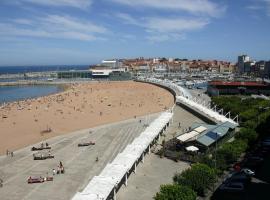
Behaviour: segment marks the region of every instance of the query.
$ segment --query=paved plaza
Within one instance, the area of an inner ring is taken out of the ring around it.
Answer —
[[[172,177],[176,172],[180,172],[190,167],[188,163],[181,161],[177,162],[170,160],[166,158],[161,158],[153,153],[148,156],[146,156],[143,164],[138,165],[136,174],[133,173],[129,178],[127,187],[123,185],[117,194],[117,200],[146,200],[153,199],[153,197],[159,190],[160,184],[165,184],[172,183]],[[161,138],[158,145],[161,145],[162,140],[164,139],[167,141],[173,137],[177,134],[182,134],[184,129],[188,128],[190,126],[195,122],[201,122],[203,121],[190,113],[179,106],[175,106],[174,111],[173,124],[169,127],[165,133],[166,138]],[[179,127],[179,122],[181,123],[181,127]]]
[[[31,146],[25,148],[14,152],[14,157],[0,156],[0,176],[4,182],[3,186],[0,190],[0,200],[30,200],[34,199],[45,200],[49,199],[62,200],[71,199],[76,192],[82,190],[87,184],[93,176],[98,175],[105,166],[114,159],[116,155],[122,151],[136,137],[145,129],[144,124],[148,124],[156,118],[159,114],[155,114],[145,117],[130,119],[122,122],[101,126],[95,128],[79,131],[62,136],[56,137],[43,142],[48,142],[52,148],[51,153],[56,158],[45,160],[33,160],[33,152],[30,150]],[[180,172],[190,166],[184,162],[175,162],[164,158],[160,158],[153,153],[145,157],[145,162],[138,165],[137,174],[131,174],[129,178],[127,187],[123,185],[117,193],[117,199],[123,200],[126,199],[151,199],[159,189],[160,184],[171,183],[174,172]],[[165,138],[161,138],[159,145],[163,139],[168,140],[174,136],[180,134],[194,122],[201,122],[201,120],[185,110],[178,106],[174,106],[174,111],[173,124],[167,129]],[[45,177],[47,174],[52,175],[52,169],[56,169],[61,160],[66,170],[65,174],[55,175],[53,182],[48,182],[32,184],[27,184],[27,178],[30,176],[41,176]],[[91,141],[90,140],[97,142],[94,146],[78,147],[78,143]],[[99,161],[95,162],[98,155]],[[39,147],[40,143],[35,145]],[[142,122],[138,122],[141,118]]]
[[[85,187],[92,177],[99,174],[106,164],[112,161],[118,153],[119,153],[141,133],[145,129],[144,124],[149,123],[159,115],[157,113],[146,117],[142,117],[121,122],[102,126],[91,129],[83,130],[66,135],[57,137],[44,141],[49,143],[52,148],[51,153],[56,158],[44,160],[33,160],[33,152],[29,150],[32,146],[14,152],[14,157],[0,156],[0,178],[3,179],[3,187],[0,188],[0,200],[46,200],[50,199],[59,200],[64,200],[71,199],[76,192],[81,190]],[[56,169],[61,160],[65,168],[65,174],[54,175],[54,180],[42,183],[28,184],[27,180],[29,176],[40,176],[44,177],[48,175],[52,176],[52,169]],[[94,146],[78,147],[78,143],[91,141],[90,140],[97,142]],[[95,162],[98,155],[99,161]],[[40,143],[35,145],[40,147]],[[142,122],[138,122],[141,118]]]

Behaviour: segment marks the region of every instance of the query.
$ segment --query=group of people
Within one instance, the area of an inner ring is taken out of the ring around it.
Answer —
[[[44,143],[42,141],[41,146],[41,148],[44,148]],[[49,145],[46,141],[45,146],[45,147],[49,147]]]
[[[12,151],[6,150],[6,155],[9,156],[9,154],[12,158],[14,156],[14,152]]]
[[[57,165],[57,170],[55,169],[51,170],[53,171],[53,175],[60,174],[62,173],[63,175],[64,171],[64,167],[61,161],[60,160],[58,167]]]

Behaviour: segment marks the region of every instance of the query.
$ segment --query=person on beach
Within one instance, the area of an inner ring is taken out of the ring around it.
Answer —
[[[63,166],[63,165],[61,161],[60,161],[59,165],[61,169]]]
[[[13,151],[11,151],[11,157],[15,156],[14,155]]]
[[[61,174],[60,173],[61,169],[60,171],[60,166],[58,166],[57,169],[57,174]]]
[[[52,171],[54,176],[56,174],[56,170],[54,169]]]
[[[3,181],[4,180],[0,179],[0,187],[3,187]]]

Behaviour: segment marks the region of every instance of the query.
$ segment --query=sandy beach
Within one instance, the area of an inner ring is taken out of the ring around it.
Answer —
[[[7,149],[13,151],[31,144],[39,142],[55,136],[65,134],[77,130],[94,127],[100,125],[145,115],[149,113],[156,113],[168,108],[173,105],[173,96],[167,90],[148,84],[129,81],[123,82],[101,82],[77,84],[73,84],[65,91],[61,93],[39,98],[9,103],[4,107],[0,109],[0,155],[5,154]]]

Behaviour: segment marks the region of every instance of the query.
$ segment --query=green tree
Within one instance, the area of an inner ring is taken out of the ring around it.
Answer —
[[[205,193],[206,189],[208,189],[214,184],[216,177],[216,173],[214,169],[205,164],[198,163],[193,165],[192,166],[191,168],[186,170],[180,174],[175,174],[173,178],[174,182],[178,184],[188,186],[195,191],[198,195],[203,196]]]
[[[169,184],[167,185],[161,185],[160,188],[160,192],[156,193],[156,194],[154,197],[155,200],[196,200],[196,193],[190,188],[185,186],[174,184]]]
[[[247,146],[247,141],[238,139],[230,143],[226,143],[222,145],[220,149],[217,150],[217,158],[224,159],[227,165],[228,164],[235,162],[242,153],[247,149],[248,145]]]
[[[240,133],[237,133],[235,137],[238,139],[246,140],[247,141],[249,145],[251,145],[255,142],[258,137],[258,135],[254,129],[246,128],[240,128],[242,129],[238,132]]]
[[[253,129],[255,129],[258,125],[257,120],[253,119],[249,119],[251,120],[248,120],[242,123],[242,126],[246,128]]]
[[[248,120],[256,118],[254,119],[256,119],[258,114],[258,110],[256,109],[250,109],[243,111],[240,113],[240,117],[243,122],[244,120],[244,122]]]

